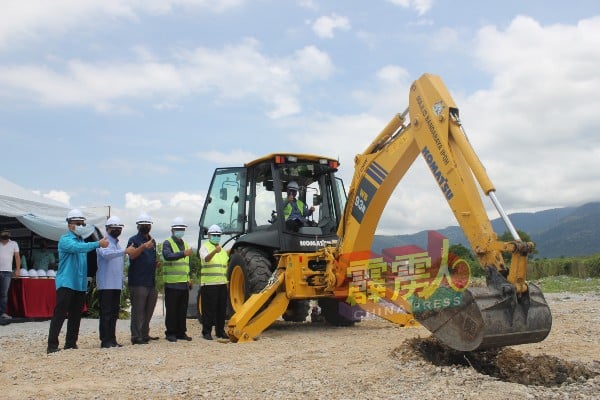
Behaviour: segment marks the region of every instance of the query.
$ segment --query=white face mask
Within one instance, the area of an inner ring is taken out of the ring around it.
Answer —
[[[90,236],[94,231],[94,226],[90,224],[83,226],[79,225],[75,227],[74,233],[84,239]]]

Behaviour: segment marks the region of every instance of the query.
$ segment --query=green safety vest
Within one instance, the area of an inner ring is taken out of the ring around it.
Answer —
[[[164,260],[163,265],[163,279],[164,283],[174,283],[189,282],[189,257],[188,256],[175,260],[167,261],[169,260]],[[173,252],[177,252],[182,251],[174,240],[171,236],[168,240],[171,245]],[[189,247],[184,241],[184,250]]]
[[[228,283],[227,276],[227,269],[229,257],[226,250],[222,249],[220,252],[215,254],[210,261],[206,262],[201,256],[201,270],[200,277],[201,285],[226,284]],[[206,241],[203,246],[211,252],[217,247],[209,241]]]
[[[286,222],[292,212],[292,207],[291,203],[288,202],[284,208],[284,219]],[[296,200],[296,204],[299,210],[300,214],[304,217],[304,213],[305,205],[301,200],[297,199]]]

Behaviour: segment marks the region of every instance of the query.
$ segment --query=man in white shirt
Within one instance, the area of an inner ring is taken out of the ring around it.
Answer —
[[[0,319],[8,319],[12,318],[7,313],[8,293],[12,277],[13,277],[12,265],[14,257],[16,267],[16,271],[14,272],[14,276],[18,277],[20,272],[21,264],[21,257],[20,257],[18,244],[10,239],[10,233],[7,229],[0,232]]]

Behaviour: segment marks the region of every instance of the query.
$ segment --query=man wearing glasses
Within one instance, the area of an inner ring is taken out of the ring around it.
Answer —
[[[202,323],[202,335],[205,340],[213,340],[211,333],[213,327],[215,327],[215,333],[218,338],[229,338],[224,331],[227,301],[227,269],[229,258],[228,251],[222,249],[220,242],[222,231],[218,225],[211,225],[208,230],[208,240],[203,244],[199,250],[199,254],[201,263],[201,287],[200,291],[201,299]]]
[[[105,248],[110,244],[105,238],[92,242],[85,243],[84,239],[92,230],[86,226],[86,218],[80,210],[74,209],[68,213],[66,220],[69,231],[60,237],[58,244],[59,264],[55,280],[56,290],[56,304],[49,328],[47,353],[53,353],[59,351],[59,335],[65,319],[68,315],[68,322],[64,349],[78,349],[77,345],[82,309],[85,302],[87,287],[87,253],[100,247]]]

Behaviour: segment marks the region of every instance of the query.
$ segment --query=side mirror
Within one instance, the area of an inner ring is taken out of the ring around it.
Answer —
[[[226,199],[227,201],[227,189],[224,187],[220,189],[220,199],[225,201]]]
[[[318,194],[313,194],[313,206],[317,206],[321,204],[322,202],[322,196]]]

